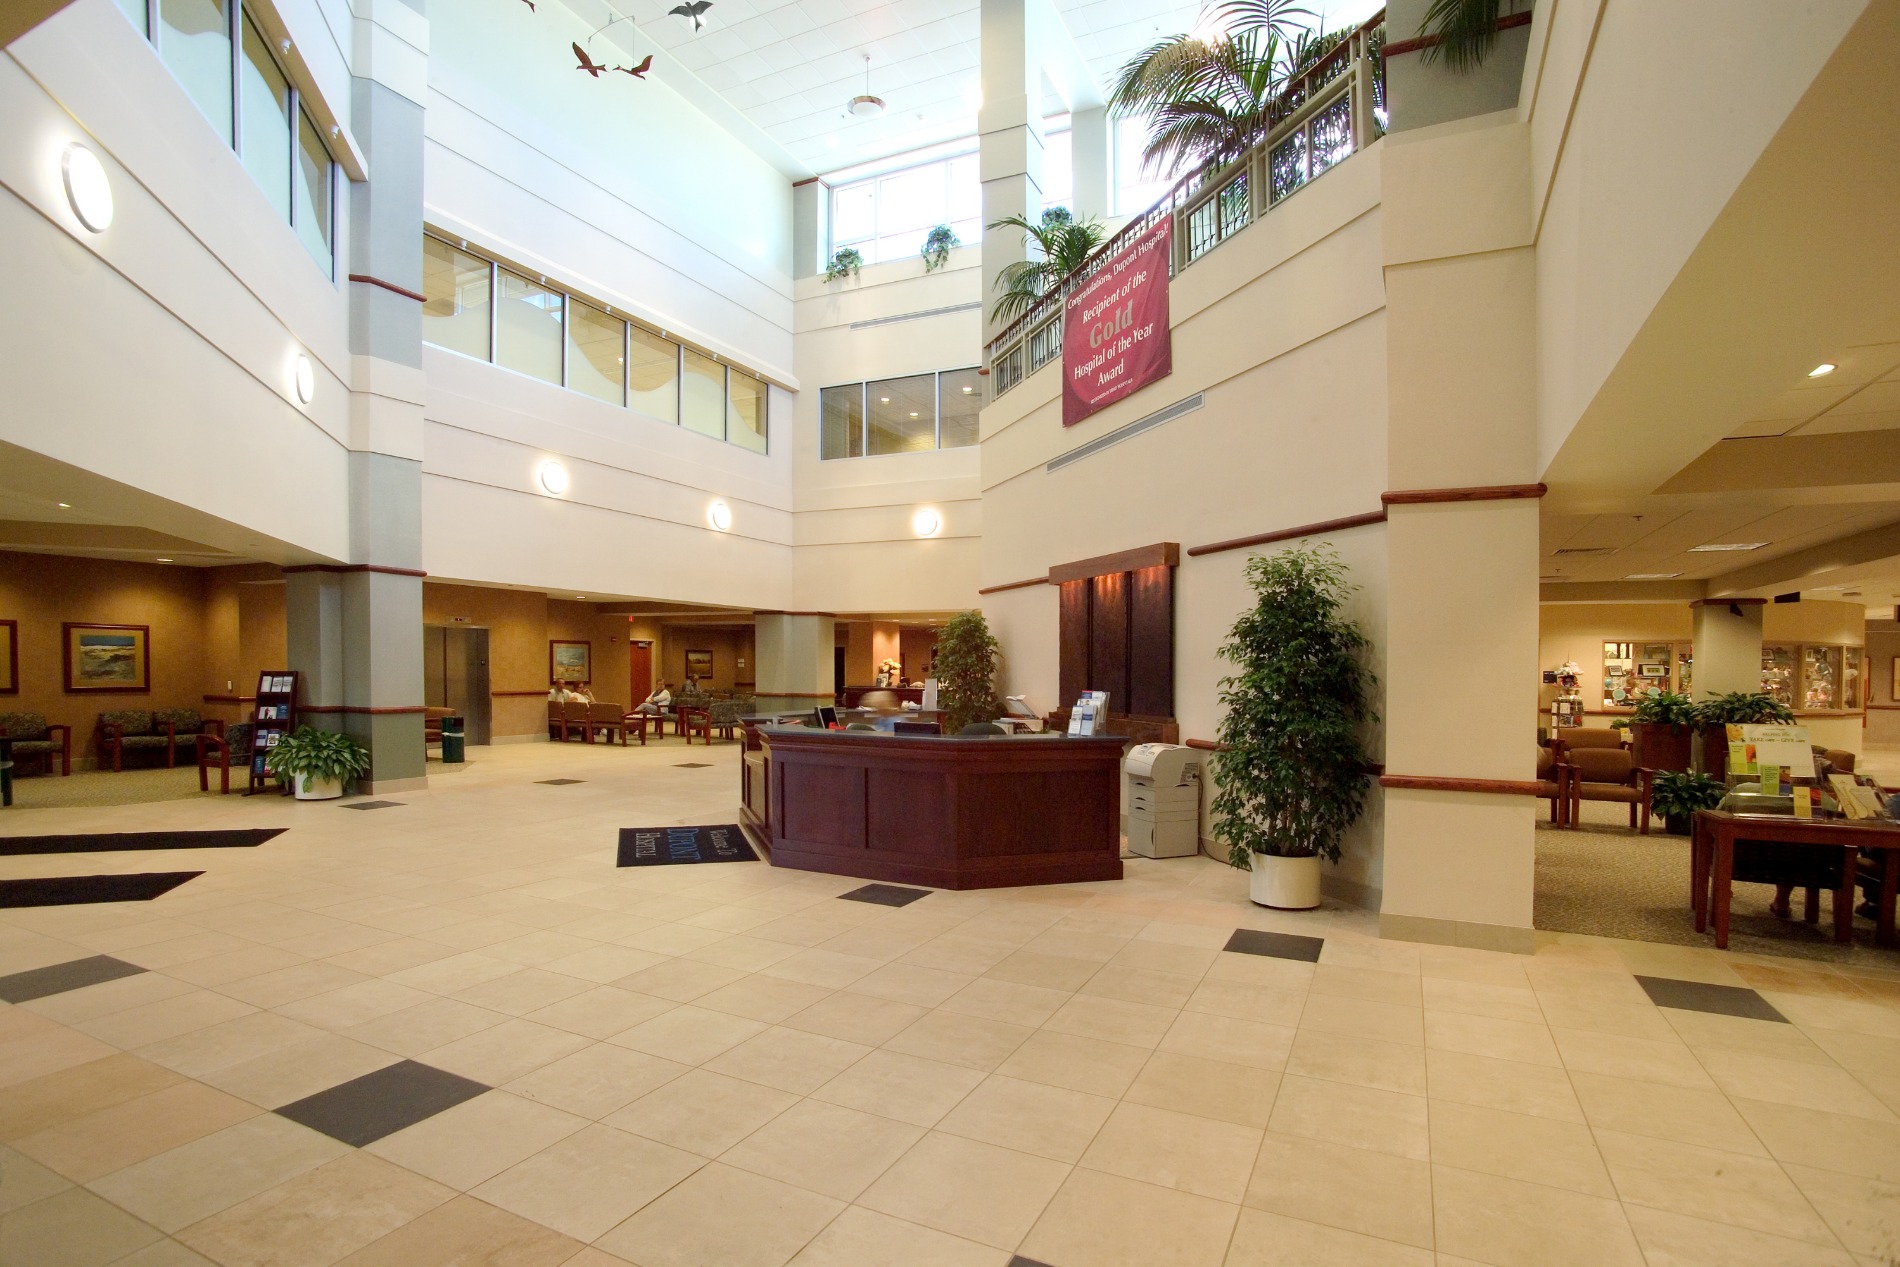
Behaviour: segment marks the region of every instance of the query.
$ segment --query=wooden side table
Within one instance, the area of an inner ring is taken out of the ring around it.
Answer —
[[[1835,941],[1851,942],[1858,856],[1862,850],[1877,851],[1881,858],[1875,942],[1884,948],[1897,945],[1895,923],[1896,895],[1900,890],[1900,823],[1827,819],[1805,819],[1776,815],[1743,815],[1721,810],[1698,810],[1692,821],[1692,904],[1697,932],[1707,931],[1712,921],[1716,948],[1727,949],[1735,849],[1737,839],[1840,851],[1840,878],[1833,897]]]

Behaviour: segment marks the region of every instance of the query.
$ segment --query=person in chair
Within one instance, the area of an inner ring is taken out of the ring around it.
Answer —
[[[635,712],[653,715],[661,714],[671,707],[673,700],[672,694],[666,682],[662,679],[645,701],[636,707]]]

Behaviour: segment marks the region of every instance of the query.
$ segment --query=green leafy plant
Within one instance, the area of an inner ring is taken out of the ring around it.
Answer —
[[[1004,713],[993,681],[1000,647],[980,612],[968,611],[952,616],[939,633],[935,649],[934,672],[939,684],[938,703],[945,714],[944,733],[954,734],[970,723],[992,721]]]
[[[958,235],[945,223],[932,228],[927,235],[920,252],[927,272],[932,272],[946,264],[951,249],[961,245]]]
[[[827,282],[840,280],[848,276],[856,277],[859,273],[863,262],[862,254],[855,248],[845,247],[834,253],[826,267],[825,278]]]
[[[1353,589],[1335,552],[1312,546],[1249,559],[1246,572],[1258,603],[1239,617],[1219,654],[1239,670],[1221,681],[1220,699],[1225,711],[1219,730],[1218,793],[1212,806],[1218,834],[1229,843],[1231,865],[1250,870],[1254,853],[1291,857],[1316,855],[1336,862],[1344,834],[1365,806],[1368,758],[1362,740],[1363,727],[1377,719],[1369,700],[1374,679],[1362,662],[1369,640],[1340,610]]]
[[[1714,696],[1695,706],[1695,723],[1703,727],[1734,724],[1792,724],[1795,719],[1793,710],[1767,693],[1732,692]]]
[[[1665,690],[1655,695],[1644,698],[1636,704],[1631,719],[1634,723],[1678,726],[1687,726],[1695,724],[1697,713],[1696,705],[1685,695]]]
[[[1610,722],[1610,728],[1616,730],[1627,730],[1631,723],[1629,718],[1618,717]]]
[[[1689,819],[1697,809],[1714,809],[1723,798],[1726,790],[1722,782],[1701,774],[1682,772],[1660,772],[1654,777],[1651,794],[1651,811],[1667,819]]]
[[[370,755],[368,749],[356,739],[342,733],[301,726],[266,752],[266,768],[281,780],[302,779],[315,782],[330,781],[346,782],[370,769]]]
[[[1105,226],[1093,218],[1077,221],[1066,207],[1050,207],[1043,212],[1039,223],[1033,224],[1021,216],[1011,216],[989,223],[989,229],[1016,228],[1023,231],[1033,258],[1009,263],[999,273],[994,286],[1000,293],[992,309],[992,320],[999,323],[1016,319],[1085,262],[1106,238]]]

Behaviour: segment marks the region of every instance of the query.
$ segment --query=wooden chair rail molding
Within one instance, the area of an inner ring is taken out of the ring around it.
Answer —
[[[202,697],[204,703],[237,704],[255,703],[256,699],[255,695],[223,694],[207,694]]]
[[[549,693],[549,688],[535,688],[520,690],[493,690],[489,692],[492,698],[537,697],[546,697]]]
[[[1217,741],[1193,738],[1181,740],[1182,745],[1193,749],[1217,753],[1226,751],[1226,747]],[[1364,773],[1369,777],[1383,777],[1385,767],[1380,763],[1369,763],[1364,768]]]
[[[1387,491],[1381,494],[1381,501],[1385,506],[1522,499],[1541,499],[1548,491],[1547,486],[1541,483],[1532,484]]]
[[[396,706],[382,707],[339,705],[302,705],[297,711],[307,714],[323,714],[327,715],[342,714],[369,715],[373,716],[423,714],[427,711],[425,706]]]
[[[1303,537],[1318,535],[1385,522],[1387,518],[1386,510],[1382,510],[1307,524],[1188,548],[1186,552],[1191,558]]]
[[[1053,566],[1048,570],[1047,583],[1058,584],[1162,566],[1175,567],[1179,564],[1180,546],[1173,542],[1162,542],[1116,553]]]
[[[1425,776],[1381,775],[1380,786],[1391,789],[1424,790],[1509,795],[1539,796],[1548,794],[1534,781],[1474,779]]]
[[[280,570],[285,574],[319,572],[340,574],[357,573],[372,573],[423,578],[428,576],[427,571],[382,565],[360,564],[338,565],[334,564],[287,565]]]
[[[1023,588],[1048,585],[1052,583],[1044,576],[981,588],[977,591],[979,595],[986,595]]]

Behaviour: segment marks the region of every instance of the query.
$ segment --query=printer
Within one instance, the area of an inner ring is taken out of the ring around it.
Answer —
[[[1187,856],[1199,853],[1199,820],[1202,767],[1201,754],[1187,747],[1160,743],[1148,743],[1133,746],[1122,762],[1127,794],[1127,833],[1130,850],[1149,859]]]

